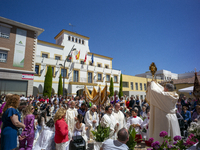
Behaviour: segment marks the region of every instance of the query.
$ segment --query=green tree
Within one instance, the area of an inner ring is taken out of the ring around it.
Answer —
[[[122,73],[120,76],[120,80],[119,93],[119,97],[120,99],[123,95],[122,88]]]
[[[109,90],[110,92],[110,96],[113,96],[114,94],[113,82],[113,78],[111,77]]]
[[[45,77],[44,85],[43,96],[48,96],[50,98],[51,97],[52,85],[52,68],[53,67],[49,66]]]
[[[61,95],[63,95],[63,91],[62,82],[62,77],[60,73],[59,79],[58,90],[57,94],[58,92],[58,96]]]

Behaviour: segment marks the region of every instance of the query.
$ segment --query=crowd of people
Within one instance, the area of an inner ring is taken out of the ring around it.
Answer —
[[[109,148],[114,149],[116,146],[120,149],[128,149],[126,143],[128,140],[128,130],[131,125],[136,131],[136,142],[140,143],[142,139],[144,140],[148,140],[150,113],[150,107],[146,100],[139,100],[139,98],[133,96],[129,97],[125,95],[119,99],[118,96],[108,97],[106,103],[99,108],[91,102],[85,101],[85,96],[78,96],[64,97],[55,95],[50,98],[37,95],[38,96],[31,96],[25,97],[24,95],[8,94],[6,95],[2,95],[0,101],[0,106],[1,144],[1,150],[8,150],[15,149],[18,145],[20,150],[55,150],[53,149],[62,150],[67,149],[73,136],[81,135],[86,142],[95,140],[91,131],[96,130],[99,125],[106,127],[110,127],[109,137],[107,141],[104,142],[101,149],[104,150]],[[180,97],[176,104],[177,112],[176,112],[180,127],[183,136],[187,136],[185,132],[192,121],[198,122],[200,117],[200,100],[188,99],[185,97]],[[119,144],[113,144],[112,140],[118,143]]]

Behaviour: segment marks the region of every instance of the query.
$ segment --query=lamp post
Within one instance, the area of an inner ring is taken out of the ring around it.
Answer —
[[[75,46],[74,44],[70,51],[67,57],[64,62],[64,71],[65,69],[65,64],[68,59],[69,59],[70,55],[71,52],[77,49],[73,47]],[[65,91],[65,82],[64,84],[65,80],[65,77],[63,75],[63,97],[64,99]],[[66,75],[67,77],[67,74]]]

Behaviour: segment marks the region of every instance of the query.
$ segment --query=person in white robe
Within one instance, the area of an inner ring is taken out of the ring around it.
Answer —
[[[69,132],[70,137],[70,139],[73,133],[75,124],[77,119],[78,113],[77,109],[75,107],[75,102],[73,101],[71,101],[71,106],[66,112],[66,122],[68,125],[68,129],[70,133]]]
[[[116,133],[121,129],[124,127],[126,127],[126,123],[124,114],[123,114],[121,110],[120,112],[120,105],[121,104],[117,103],[115,104],[115,108],[113,112],[112,111],[112,115],[115,117],[116,120],[119,124],[119,126],[116,132]],[[115,141],[117,138],[117,134],[115,134]]]
[[[131,113],[132,115],[127,122],[127,129],[131,128],[129,127],[131,126],[135,128],[136,134],[135,140],[137,143],[141,143],[142,137],[140,130],[141,130],[141,126],[143,122],[143,120],[139,117],[137,116],[138,112],[138,109],[135,107],[132,111]]]
[[[150,116],[150,112],[147,113],[147,118],[145,119],[141,125],[142,130],[145,129],[146,131],[146,133],[142,132],[143,140],[144,138],[147,142],[149,138],[149,124]]]
[[[96,111],[97,109],[96,105],[93,105],[90,110],[89,110],[86,112],[84,120],[85,122],[86,127],[88,127],[88,131],[87,129],[86,133],[88,140],[93,140],[93,135],[91,131],[97,130],[96,129],[99,124],[99,117]]]
[[[112,114],[112,110],[111,106],[107,106],[105,107],[106,115],[105,113],[101,119],[101,123],[100,121],[101,126],[106,127],[110,127],[110,131],[109,138],[111,139],[115,139],[115,134],[119,126],[119,124],[115,118]]]
[[[150,111],[151,117],[149,127],[149,137],[153,137],[155,141],[163,142],[163,138],[159,136],[159,135],[161,131],[165,131],[169,133],[167,134],[172,137],[179,135],[180,137],[180,130],[176,114],[175,109],[176,111],[176,103],[179,97],[177,93],[176,92],[172,92],[174,91],[174,87],[172,84],[168,83],[165,85],[165,88],[163,87],[159,84],[154,81],[152,81],[148,87],[147,95],[146,96],[147,100],[150,104]]]

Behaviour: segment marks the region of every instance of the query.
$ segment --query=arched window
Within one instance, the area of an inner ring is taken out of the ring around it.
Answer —
[[[77,37],[75,40],[76,44],[78,41]]]
[[[70,35],[69,37],[68,35],[68,41],[72,40],[71,39]]]
[[[72,41],[74,42],[74,37],[72,37]]]
[[[81,43],[81,39],[79,39],[79,43]]]
[[[82,40],[82,44],[84,44],[84,40]]]

